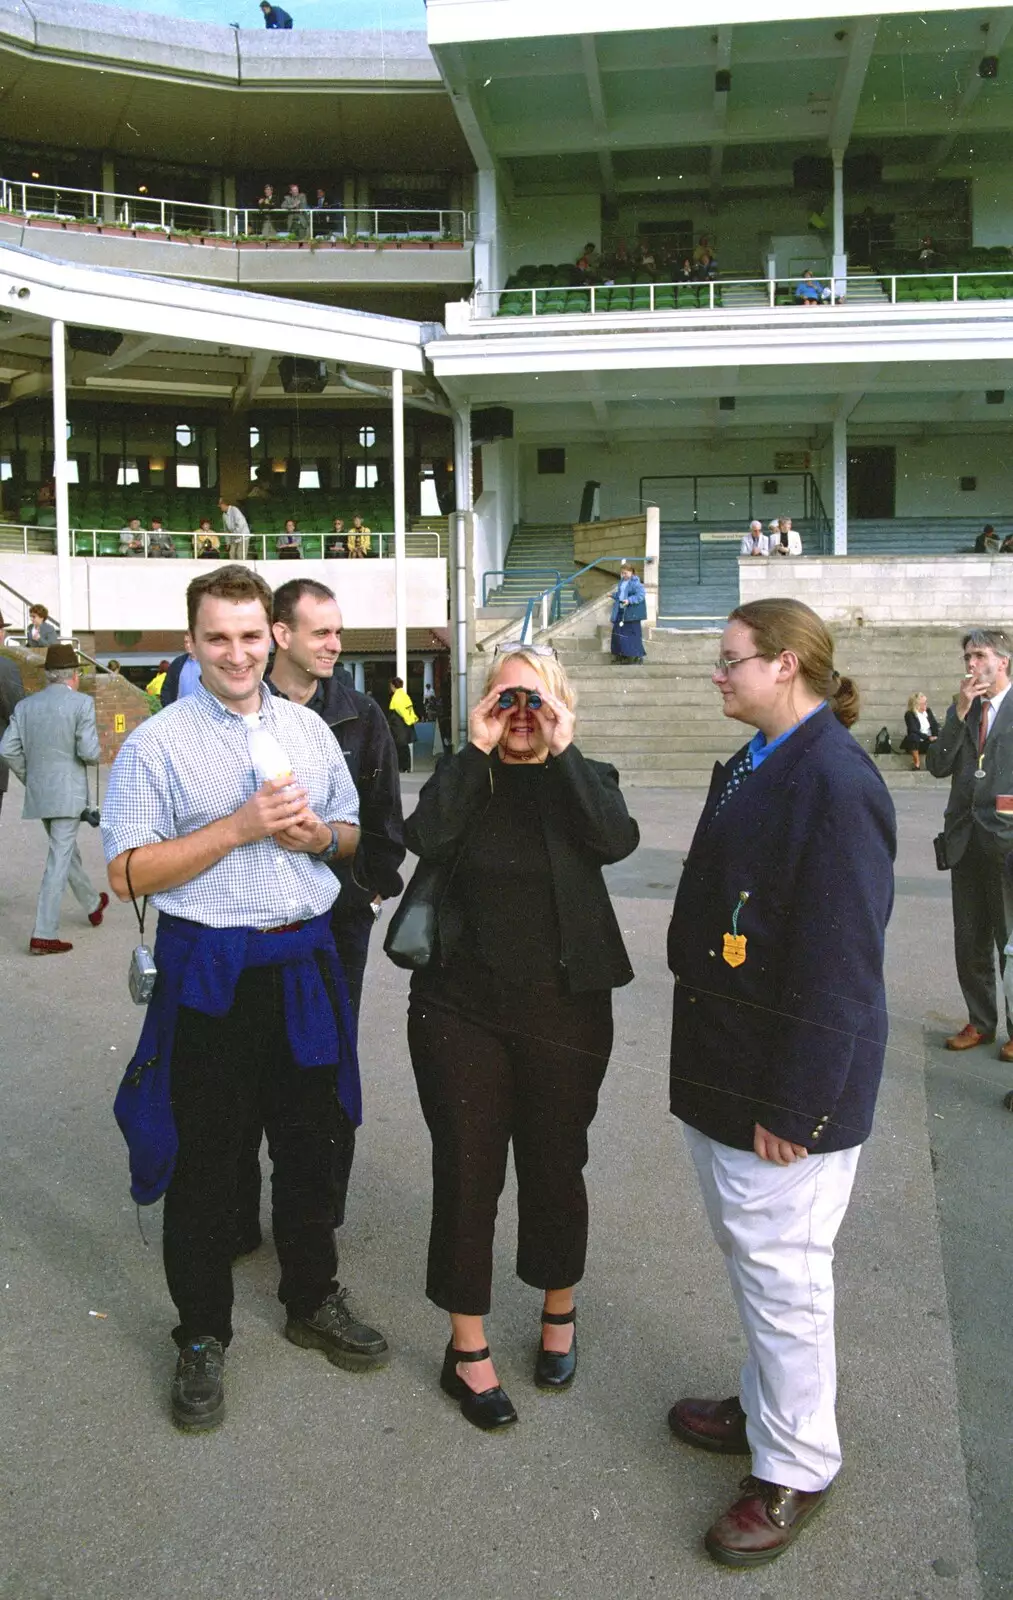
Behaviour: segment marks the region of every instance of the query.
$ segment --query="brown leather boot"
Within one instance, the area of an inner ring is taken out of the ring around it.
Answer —
[[[704,1542],[708,1553],[718,1563],[737,1568],[758,1566],[774,1560],[792,1544],[806,1522],[824,1504],[832,1489],[832,1483],[820,1491],[808,1492],[774,1484],[750,1475],[740,1484],[743,1494],[707,1531]]]
[[[736,1395],[721,1401],[685,1398],[674,1404],[668,1415],[668,1423],[673,1432],[686,1443],[715,1453],[750,1454],[750,1449],[746,1435],[746,1418]]]

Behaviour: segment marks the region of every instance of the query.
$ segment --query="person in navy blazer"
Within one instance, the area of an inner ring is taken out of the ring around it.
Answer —
[[[832,640],[820,617],[796,600],[766,599],[739,607],[728,620],[713,678],[727,715],[757,728],[756,736],[725,765],[718,764],[678,887],[667,952],[675,980],[670,1107],[683,1122],[713,1230],[726,1261],[748,1344],[738,1395],[724,1401],[680,1399],[668,1416],[679,1438],[708,1450],[753,1455],[743,1497],[707,1531],[705,1547],[723,1565],[755,1566],[780,1554],[826,1497],[841,1460],[836,1424],[832,1262],[834,1238],[845,1213],[861,1147],[872,1126],[888,1031],[883,971],[885,929],[892,907],[896,827],[893,803],[872,761],[847,731],[858,715],[858,690],[834,669]]]

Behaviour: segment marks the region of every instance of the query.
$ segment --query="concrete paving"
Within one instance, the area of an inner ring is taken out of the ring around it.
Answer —
[[[702,797],[638,789],[632,797],[645,845],[610,875],[638,979],[617,997],[617,1043],[592,1141],[590,1266],[581,1295],[581,1374],[569,1395],[543,1396],[530,1385],[539,1298],[512,1275],[513,1195],[502,1205],[491,1334],[501,1375],[522,1417],[502,1438],[473,1431],[436,1387],[445,1320],[423,1297],[430,1157],[404,1042],[406,979],[374,947],[362,1023],[367,1109],[342,1245],[342,1277],[391,1339],[395,1358],[386,1373],[354,1377],[283,1340],[271,1241],[237,1269],[237,1335],[228,1358],[228,1420],[209,1437],[180,1437],[168,1421],[171,1310],[161,1273],[158,1209],[136,1216],[128,1197],[125,1152],[111,1114],[112,1093],[140,1027],[124,981],[135,930],[131,910],[117,905],[94,932],[68,896],[63,924],[73,955],[34,961],[25,954],[45,846],[40,825],[19,823],[16,783],[0,818],[0,1056],[4,1083],[0,1180],[0,1373],[4,1412],[0,1461],[0,1596],[5,1600],[256,1600],[453,1600],[466,1596],[622,1600],[740,1593],[754,1600],[904,1600],[1013,1594],[1007,1489],[991,1466],[1010,1462],[1010,1359],[994,1372],[994,1339],[1009,1340],[1008,1119],[997,1099],[1013,1076],[981,1050],[971,1067],[952,1061],[946,1110],[926,1108],[926,1059],[938,1076],[940,1030],[962,1018],[949,952],[947,880],[934,872],[929,841],[943,803],[943,785],[897,796],[902,822],[898,909],[890,933],[891,1042],[880,1111],[838,1247],[840,1419],[846,1459],[834,1504],[773,1570],[735,1574],[713,1567],[701,1548],[701,1531],[733,1496],[744,1462],[699,1455],[670,1438],[664,1414],[679,1393],[732,1393],[742,1349],[735,1312],[678,1128],[666,1111],[670,982],[662,958],[669,903]],[[966,1176],[936,1193],[929,1135],[944,1168]],[[83,829],[85,861],[101,877],[99,838]],[[997,1206],[974,1230],[982,1182]]]

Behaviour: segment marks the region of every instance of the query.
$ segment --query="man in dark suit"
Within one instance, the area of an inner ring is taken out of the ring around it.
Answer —
[[[994,1041],[998,1015],[993,952],[998,949],[1001,972],[1005,967],[1005,950],[1013,925],[1013,887],[1003,870],[1005,858],[1013,848],[1013,813],[1000,808],[1000,797],[1013,795],[1013,697],[1009,696],[1012,643],[1004,632],[975,628],[963,637],[965,673],[938,737],[926,754],[926,767],[935,777],[951,777],[951,790],[944,817],[945,849],[950,867],[956,966],[969,1017],[966,1026],[945,1041],[948,1049],[961,1051]],[[1007,1041],[999,1051],[1000,1059],[1013,1063],[1013,1019],[1006,1004]]]
[[[0,654],[0,739],[5,734],[15,707],[24,696],[24,691],[20,674],[14,663]],[[8,787],[10,770],[7,762],[0,757],[0,809],[2,809],[3,799]],[[5,620],[0,614],[0,649],[2,649],[5,638]]]

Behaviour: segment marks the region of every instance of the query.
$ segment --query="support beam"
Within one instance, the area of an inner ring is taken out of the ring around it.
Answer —
[[[160,341],[158,336],[127,335],[116,352],[89,370],[88,379],[116,371],[131,364],[154,348]]]
[[[725,143],[725,134],[730,96],[730,92],[719,92],[716,88],[713,97],[713,110],[714,132],[710,150],[709,170],[710,198],[713,203],[720,191]],[[724,26],[717,29],[714,62],[715,72],[730,69],[732,49],[732,27]]]
[[[393,485],[394,495],[396,675],[407,683],[407,591],[406,546],[405,464],[403,372],[396,367],[392,372]]]
[[[55,319],[51,324],[53,441],[57,546],[57,569],[61,641],[70,642],[73,637],[73,589],[70,540],[68,455],[67,445],[66,364],[65,323]]]
[[[604,429],[609,429],[609,416],[606,401],[601,392],[597,374],[592,372],[585,372],[582,376],[584,385],[587,391],[589,401],[597,423]]]
[[[875,46],[879,20],[876,15],[852,20],[847,55],[839,70],[831,111],[828,144],[832,150],[845,150],[849,144],[870,60]]]
[[[455,750],[462,748],[468,724],[469,706],[468,684],[469,606],[468,595],[469,549],[473,540],[470,406],[466,403],[454,412],[455,503],[453,552],[454,580],[452,587],[452,737]]]
[[[971,67],[959,101],[953,113],[952,130],[938,140],[928,156],[924,175],[927,181],[936,176],[941,168],[948,160],[961,134],[963,125],[987,82],[978,75],[978,63],[976,59]],[[981,55],[998,55],[1013,28],[1013,8],[1003,7],[993,11],[987,20],[987,31],[982,32]]]
[[[832,153],[833,170],[832,225],[832,275],[835,285],[835,295],[839,297],[846,288],[847,272],[847,257],[845,252],[844,225],[843,148],[835,148]]]
[[[242,382],[234,391],[231,410],[238,413],[249,408],[257,394],[267,374],[272,358],[269,352],[258,351],[253,353],[247,362],[245,375]]]
[[[583,34],[580,40],[581,56],[590,105],[598,158],[602,177],[604,196],[607,203],[613,204],[616,198],[615,175],[609,143],[609,132],[595,38],[590,34]]]

